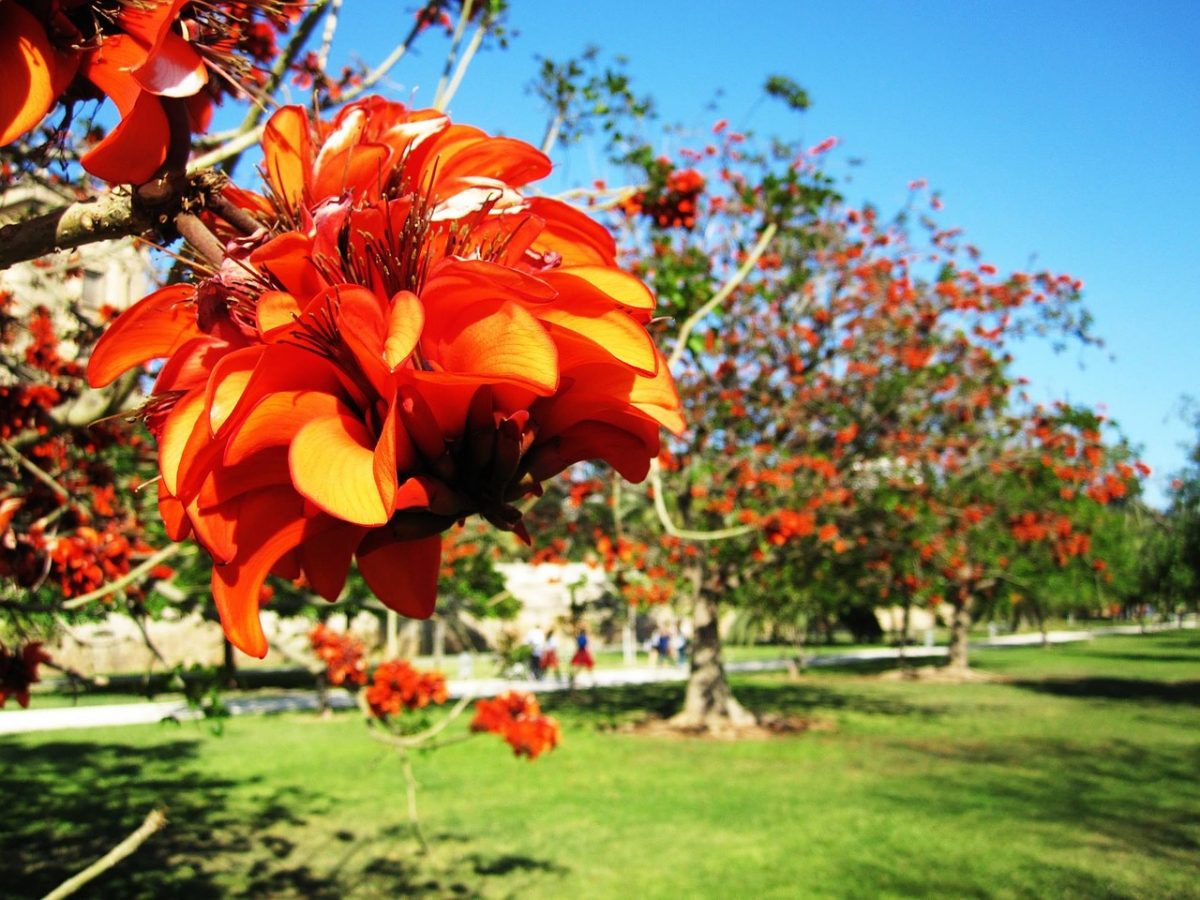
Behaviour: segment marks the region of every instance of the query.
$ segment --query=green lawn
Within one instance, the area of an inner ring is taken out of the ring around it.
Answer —
[[[643,708],[669,711],[680,698],[681,685],[612,689],[550,700],[564,725],[565,746],[532,764],[514,759],[496,738],[484,736],[417,761],[425,826],[435,845],[431,857],[419,857],[406,825],[402,774],[387,750],[368,739],[352,714],[327,720],[298,716],[232,720],[219,738],[195,723],[32,735],[0,743],[0,789],[7,805],[0,828],[0,895],[38,896],[131,831],[154,804],[169,805],[170,826],[83,894],[89,897],[375,897],[405,895],[511,897],[1200,897],[1200,634],[1174,634],[1099,639],[1086,645],[977,652],[974,661],[1007,681],[956,685],[894,681],[818,670],[798,682],[766,676],[737,681],[738,696],[756,709],[812,716],[824,729],[767,741],[724,743],[646,737],[613,729]]]

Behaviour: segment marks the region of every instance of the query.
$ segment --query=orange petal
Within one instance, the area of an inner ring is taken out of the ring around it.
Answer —
[[[558,386],[558,355],[554,344],[544,328],[523,308],[515,302],[489,298],[450,310],[439,309],[437,319],[427,324],[421,344],[428,360],[448,373],[476,376],[482,381],[503,381],[524,385],[541,394],[551,394]]]
[[[598,299],[603,298],[631,309],[651,311],[657,306],[654,295],[644,283],[637,278],[618,269],[604,266],[573,266],[568,268],[550,270],[539,274],[550,284],[559,290],[560,294],[588,296]]]
[[[564,369],[574,363],[599,362],[615,359],[650,377],[656,372],[660,359],[657,349],[645,328],[625,311],[608,307],[604,308],[593,302],[572,303],[563,302],[545,307],[530,308],[530,312],[540,321],[551,326],[550,333],[559,349]]]
[[[101,387],[110,383],[126,370],[155,358],[164,357],[187,340],[202,335],[196,324],[195,290],[192,285],[178,284],[166,287],[149,295],[118,316],[101,337],[88,363],[87,375],[90,386]]]
[[[309,118],[301,106],[284,106],[274,113],[265,127],[262,142],[264,157],[264,174],[275,196],[294,217],[298,215],[303,203],[305,186],[312,172],[312,151]]]
[[[293,482],[297,490],[320,509],[342,520],[356,524],[372,526],[385,524],[391,515],[393,496],[383,496],[375,477],[374,441],[364,425],[347,406],[340,405],[334,414],[312,419],[295,434],[289,450],[289,463]]]
[[[159,466],[165,487],[172,496],[179,496],[180,469],[184,462],[185,450],[197,425],[200,421],[204,408],[204,391],[198,388],[180,398],[164,422],[158,450]]]
[[[172,350],[154,382],[153,390],[156,394],[171,391],[186,391],[205,386],[212,368],[232,349],[225,341],[202,333],[200,336],[190,339]]]
[[[165,161],[170,138],[170,127],[161,102],[154,94],[143,92],[129,112],[124,114],[119,124],[102,140],[80,160],[83,167],[96,177],[111,183],[141,184],[149,180]]]
[[[635,435],[609,424],[595,421],[584,421],[572,427],[545,444],[537,447],[530,455],[528,465],[530,474],[539,482],[554,476],[570,465],[583,460],[605,460],[628,481],[637,483],[644,480],[648,473],[650,460],[660,450],[657,435],[649,446]]]
[[[441,556],[441,535],[436,535],[414,540],[397,540],[381,529],[368,534],[357,550],[358,567],[369,588],[386,606],[407,617],[424,620],[433,614],[436,602]]]
[[[262,357],[265,347],[254,346],[227,353],[212,367],[206,390],[206,402],[210,431],[215,436],[240,401],[255,369]]]
[[[217,465],[209,472],[200,489],[197,499],[198,508],[202,513],[231,501],[235,498],[251,491],[272,486],[291,485],[287,446],[276,446],[261,450],[247,457],[234,466]]]
[[[280,291],[267,291],[259,296],[256,306],[256,323],[260,334],[266,339],[268,332],[291,326],[299,316],[301,311],[296,299],[292,294]]]
[[[368,529],[353,525],[339,523],[320,533],[320,537],[304,541],[298,549],[302,569],[314,591],[330,602],[336,601],[343,590],[351,561]]]
[[[177,34],[168,32],[164,35],[160,44],[151,53],[143,64],[130,72],[143,89],[157,95],[178,98],[188,97],[198,93],[208,81],[207,69],[203,60],[186,40]]]
[[[267,643],[259,617],[259,599],[261,587],[272,566],[285,554],[301,544],[307,523],[299,496],[289,489],[271,488],[254,494],[242,503],[237,523],[238,557],[227,564],[213,566],[212,590],[224,631],[231,642],[245,653],[260,658],[266,655]]]
[[[169,493],[160,480],[158,494],[158,506],[167,536],[174,541],[183,541],[191,532],[191,526],[184,507],[180,501]]]
[[[384,360],[389,367],[393,371],[406,360],[415,348],[420,338],[424,324],[424,308],[417,296],[410,291],[400,291],[392,299],[387,321],[387,332],[383,349]]]
[[[327,285],[312,261],[312,240],[301,232],[285,232],[269,241],[251,254],[250,261],[257,268],[268,273],[281,288],[294,296],[302,310],[314,295],[325,289]]]
[[[544,221],[544,227],[532,246],[539,252],[553,251],[561,255],[564,266],[577,266],[584,265],[612,267],[615,263],[617,245],[610,232],[599,223],[581,211],[563,202],[549,198],[538,197],[527,200],[527,210]]]
[[[67,56],[57,53],[51,45],[41,25],[34,16],[23,7],[11,0],[1,0],[0,5],[0,85],[0,146],[6,145],[38,125],[72,78],[78,65],[78,56]]]

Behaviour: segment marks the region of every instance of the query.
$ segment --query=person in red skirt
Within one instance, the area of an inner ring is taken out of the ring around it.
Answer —
[[[571,660],[571,681],[573,685],[579,669],[586,669],[591,677],[592,684],[595,685],[594,668],[594,660],[589,650],[589,639],[586,627],[581,625],[578,630],[576,637],[576,643],[577,649]]]
[[[556,682],[561,683],[563,679],[557,652],[557,640],[552,626],[546,629],[546,637],[540,659],[540,670],[543,675],[553,670]]]

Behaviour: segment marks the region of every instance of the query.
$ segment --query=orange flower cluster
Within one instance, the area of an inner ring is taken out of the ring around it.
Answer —
[[[471,724],[471,731],[498,734],[511,745],[516,756],[527,756],[531,761],[542,753],[555,748],[562,741],[559,726],[553,718],[543,716],[536,698],[530,694],[508,690],[494,698],[476,701],[476,715]]]
[[[52,660],[43,650],[40,642],[27,643],[21,650],[9,650],[0,643],[0,708],[4,707],[9,697],[14,697],[23,708],[29,707],[29,686],[39,681],[37,669],[40,663],[47,663]]]
[[[266,80],[261,68],[276,56],[275,36],[300,14],[301,4],[284,0],[200,3],[181,0],[0,0],[0,77],[7,86],[0,100],[0,146],[10,143],[36,127],[61,97],[108,96],[122,116],[119,124],[80,159],[85,169],[105,181],[140,183],[152,178],[175,148],[188,149],[190,134],[206,130],[214,102],[234,84],[239,91]]]
[[[258,589],[268,574],[305,578],[327,600],[339,596],[352,558],[369,586],[387,606],[411,617],[428,617],[434,608],[443,530],[475,513],[529,541],[514,501],[541,491],[541,482],[581,459],[605,460],[630,481],[641,481],[660,446],[660,427],[683,430],[678,397],[666,363],[646,330],[656,302],[645,284],[616,267],[614,240],[598,223],[560,201],[522,196],[518,188],[549,173],[549,160],[530,145],[451,123],[442,115],[372,98],[345,107],[332,122],[314,121],[298,106],[280,109],[267,124],[263,144],[268,196],[226,192],[252,214],[271,224],[263,235],[228,242],[225,265],[196,284],[173,284],[145,298],[117,319],[98,344],[87,371],[93,386],[107,384],[129,368],[166,356],[143,416],[159,438],[160,508],[172,539],[194,535],[214,559],[213,592],[227,636],[245,652],[262,657],[267,649],[258,618]]]
[[[68,598],[82,595],[97,589],[106,583],[128,573],[131,567],[131,556],[133,552],[147,553],[152,549],[139,540],[133,543],[121,533],[118,523],[111,523],[101,530],[88,526],[80,526],[70,533],[45,539],[45,548],[51,564],[49,574],[57,583],[64,597]]]
[[[696,225],[697,201],[705,186],[704,176],[694,169],[674,169],[667,174],[664,183],[636,193],[620,201],[620,209],[628,216],[643,215],[660,227],[681,227],[690,230]]]
[[[348,682],[359,685],[366,684],[367,675],[363,643],[350,635],[336,632],[320,622],[309,631],[309,640],[314,653],[326,666],[326,679],[330,685],[340,686]]]
[[[380,718],[433,705],[443,704],[448,697],[444,675],[435,671],[418,671],[405,661],[397,660],[383,663],[374,671],[372,683],[367,689],[366,698],[373,714]]]

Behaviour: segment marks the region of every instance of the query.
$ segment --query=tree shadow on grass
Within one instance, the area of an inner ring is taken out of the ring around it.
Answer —
[[[1084,677],[1080,678],[1051,678],[1034,681],[1012,681],[1011,686],[1025,690],[1065,697],[1088,699],[1146,701],[1171,704],[1200,705],[1200,681],[1186,681],[1174,682],[1154,680],[1105,677]]]
[[[86,886],[79,895],[91,898],[223,898],[228,896],[330,898],[357,896],[365,873],[380,895],[445,896],[467,892],[465,885],[437,883],[411,863],[378,862],[316,871],[289,833],[328,809],[332,801],[318,792],[295,786],[253,788],[242,781],[204,771],[201,758],[206,742],[222,739],[204,736],[160,741],[150,746],[116,741],[54,740],[0,745],[0,795],[6,805],[0,823],[0,895],[7,900],[40,897],[107,852],[140,824],[151,808],[167,807],[167,824],[132,855]],[[372,845],[348,830],[333,833],[330,840],[346,846],[342,862]]]
[[[920,717],[926,720],[947,713],[948,707],[931,703],[916,703],[890,695],[858,690],[852,685],[829,686],[815,681],[791,682],[735,679],[733,683],[734,694],[742,704],[757,714],[808,715],[816,713],[854,712],[872,715]],[[540,702],[548,713],[575,717],[601,728],[615,727],[639,716],[668,717],[679,711],[683,704],[685,685],[680,683],[652,683],[578,689],[574,693],[544,694]]]
[[[1174,863],[1193,867],[1200,848],[1200,825],[1194,813],[1200,806],[1200,789],[1194,777],[1200,762],[1200,746],[1161,748],[1116,739],[1099,745],[1033,738],[1002,743],[932,741],[907,743],[910,748],[933,755],[945,765],[939,767],[939,774],[924,785],[905,784],[906,793],[895,800],[938,816],[968,815],[985,809],[1000,818],[1052,826],[1076,832],[1078,839],[1092,843],[1098,836],[1120,851],[1133,851],[1147,859],[1170,860]],[[1085,890],[1083,895],[1099,895]]]

